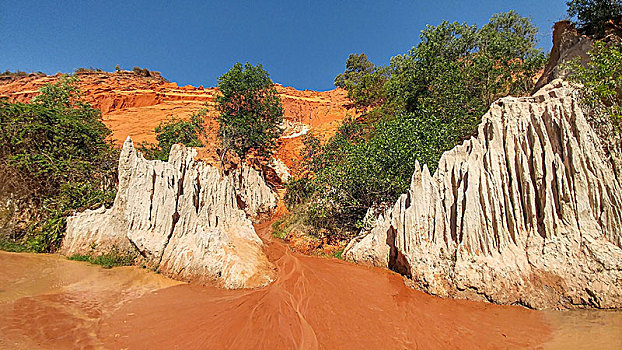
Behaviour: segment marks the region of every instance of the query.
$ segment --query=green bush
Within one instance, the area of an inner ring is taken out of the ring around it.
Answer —
[[[393,200],[408,189],[417,159],[434,170],[442,152],[453,146],[453,125],[445,123],[440,119],[413,114],[403,114],[391,119],[384,119],[374,124],[375,130],[368,135],[359,135],[360,123],[350,120],[324,145],[316,146],[320,143],[310,136],[305,143],[305,152],[312,153],[312,147],[320,147],[306,165],[309,177],[296,179],[289,183],[285,201],[291,206],[311,200],[308,211],[309,222],[319,229],[324,229],[333,234],[344,237],[360,228],[360,221],[369,207],[375,204]]]
[[[205,137],[204,118],[207,110],[203,110],[192,114],[189,120],[181,120],[174,117],[167,121],[160,123],[155,129],[157,145],[150,143],[143,142],[139,147],[147,159],[157,159],[167,161],[169,156],[170,151],[173,145],[180,143],[188,147],[203,147],[202,139]]]
[[[340,249],[333,252],[332,257],[342,260],[344,260],[343,254],[344,250],[345,249]]]
[[[26,245],[21,242],[17,241],[14,240],[9,237],[0,237],[0,250],[4,251],[13,252],[25,252],[29,251],[29,249]]]
[[[283,239],[287,239],[290,233],[305,233],[314,236],[319,236],[317,229],[309,224],[309,219],[307,216],[308,210],[305,205],[300,205],[292,209],[292,211],[288,214],[275,221],[272,225],[273,230],[272,235],[277,238]]]
[[[118,250],[114,249],[110,252],[105,254],[99,255],[84,255],[76,254],[68,257],[69,260],[80,261],[88,262],[95,265],[99,265],[105,268],[110,268],[118,266],[133,266],[136,256],[120,253]]]
[[[24,243],[34,251],[52,251],[57,248],[65,232],[65,217],[74,211],[111,204],[114,198],[118,153],[107,139],[110,132],[101,121],[101,112],[83,101],[75,77],[63,76],[56,84],[48,84],[40,89],[41,94],[34,98],[31,104],[15,103],[0,99],[0,168],[9,181],[4,184],[0,200],[13,206],[14,220],[25,221],[27,225],[21,228],[22,232],[14,232],[17,228],[14,224],[11,232],[4,232],[3,237],[11,236],[12,243]]]
[[[285,239],[287,235],[286,231],[282,226],[285,220],[281,219],[280,220],[276,220],[272,225],[273,232],[272,233],[273,237],[281,239]]]

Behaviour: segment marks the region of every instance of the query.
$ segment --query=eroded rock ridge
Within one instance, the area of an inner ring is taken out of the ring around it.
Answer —
[[[503,98],[494,103],[480,124],[476,135],[443,155],[433,176],[426,166],[417,166],[408,192],[380,216],[370,232],[352,241],[344,254],[350,260],[388,267],[410,277],[417,287],[436,295],[475,299],[507,304],[518,304],[534,308],[577,307],[621,308],[622,302],[622,183],[594,130],[587,121],[570,87],[558,80],[546,86],[532,97]]]
[[[114,249],[121,252],[138,251],[146,265],[174,278],[202,282],[214,282],[226,288],[250,288],[268,284],[274,277],[273,267],[263,252],[261,239],[256,234],[251,219],[276,207],[278,197],[268,186],[258,171],[245,166],[225,176],[217,168],[195,160],[196,150],[178,145],[173,146],[168,162],[146,160],[135,149],[129,136],[123,146],[119,163],[119,188],[113,207],[109,209],[88,210],[67,219],[67,233],[60,250],[65,254],[101,254]]]

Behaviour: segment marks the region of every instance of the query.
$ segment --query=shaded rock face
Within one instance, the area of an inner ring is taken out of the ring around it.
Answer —
[[[119,189],[112,209],[88,210],[67,219],[67,233],[60,250],[65,254],[99,254],[115,249],[122,252],[138,251],[147,265],[177,279],[201,282],[213,282],[226,288],[250,288],[265,285],[272,281],[274,274],[273,268],[262,251],[262,242],[254,230],[251,219],[276,207],[277,196],[266,184],[259,173],[252,168],[244,167],[226,176],[222,175],[218,169],[195,160],[196,151],[179,145],[173,146],[168,162],[145,160],[135,149],[129,137],[124,144],[119,163]]]
[[[402,195],[388,212],[378,219],[370,233],[353,241],[344,254],[350,260],[389,267],[411,277],[417,287],[433,294],[509,304],[518,304],[534,308],[577,307],[621,308],[622,302],[622,185],[596,134],[587,121],[570,88],[557,79],[531,98],[503,98],[494,103],[483,118],[476,135],[443,155],[436,171],[432,176],[426,166],[417,166],[408,192]]]
[[[366,224],[373,216],[374,221],[370,228],[363,228],[360,235],[352,239],[345,248],[342,255],[345,259],[368,265],[380,267],[389,267],[390,257],[395,248],[393,244],[395,240],[390,231],[390,218],[391,208],[369,208],[363,220]]]

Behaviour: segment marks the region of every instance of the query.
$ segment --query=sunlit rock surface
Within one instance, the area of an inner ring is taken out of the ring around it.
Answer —
[[[121,252],[137,250],[147,265],[177,279],[205,282],[213,282],[226,288],[250,288],[265,285],[272,281],[275,272],[262,250],[262,242],[254,230],[251,218],[270,211],[276,207],[277,197],[256,170],[245,166],[225,176],[216,168],[195,160],[196,150],[178,145],[173,146],[168,162],[146,160],[135,149],[129,137],[124,144],[119,163],[119,189],[112,208],[84,212],[68,218],[67,233],[61,248],[63,254],[100,254],[115,249]]]

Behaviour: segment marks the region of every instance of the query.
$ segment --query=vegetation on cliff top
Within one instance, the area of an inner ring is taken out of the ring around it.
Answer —
[[[0,241],[4,241],[3,246],[15,250],[24,245],[31,250],[40,252],[53,251],[58,247],[65,231],[66,217],[76,210],[82,210],[109,204],[114,200],[117,162],[118,153],[107,139],[110,132],[101,120],[101,112],[82,100],[80,91],[76,84],[77,78],[65,75],[56,84],[47,84],[40,89],[41,93],[28,104],[10,102],[5,99],[0,101],[0,210],[4,219],[0,221]]]
[[[579,26],[586,34],[600,36],[605,34],[606,23],[612,19],[619,18],[622,14],[622,0],[572,0],[567,2],[568,10],[568,15],[572,18],[576,18]]]

